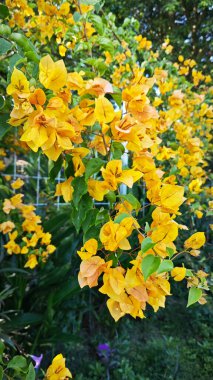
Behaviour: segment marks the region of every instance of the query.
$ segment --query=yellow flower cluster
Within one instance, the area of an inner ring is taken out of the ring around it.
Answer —
[[[14,108],[11,113],[10,123],[21,128],[21,139],[36,153],[40,148],[49,159],[56,161],[61,154],[63,158],[67,157],[71,160],[74,173],[56,187],[56,196],[63,196],[66,203],[73,199],[73,178],[84,176],[91,158],[98,152],[106,159],[98,169],[99,177],[87,176],[87,192],[95,201],[102,201],[104,197],[116,192],[119,199],[113,207],[110,219],[100,228],[99,241],[92,238],[86,242],[78,253],[82,260],[79,275],[80,286],[97,286],[99,277],[103,274],[103,286],[98,290],[109,297],[107,305],[115,321],[126,314],[142,318],[147,302],[156,311],[165,305],[166,296],[170,295],[170,276],[176,281],[181,281],[186,277],[190,279],[189,284],[200,284],[199,276],[192,273],[188,274],[185,267],[174,267],[171,257],[178,255],[174,242],[177,238],[179,229],[189,229],[175,221],[176,216],[180,214],[180,207],[186,199],[184,195],[184,186],[178,185],[177,177],[167,173],[167,160],[175,159],[183,178],[187,177],[189,169],[192,176],[198,174],[202,178],[204,161],[201,141],[196,135],[196,124],[192,125],[190,119],[192,112],[200,118],[211,119],[211,109],[203,103],[203,97],[189,93],[183,93],[168,76],[166,71],[156,67],[153,77],[145,77],[143,68],[134,65],[132,78],[128,78],[128,83],[122,90],[121,95],[125,111],[116,110],[109,98],[113,93],[113,88],[110,82],[99,77],[92,79],[84,79],[84,72],[68,72],[62,60],[54,62],[49,55],[42,58],[39,65],[39,87],[33,88],[23,72],[15,68],[6,92],[14,98]],[[140,209],[140,202],[134,205],[120,195],[119,188],[122,183],[131,189],[135,183],[140,183],[142,177],[147,189],[146,195],[151,205],[155,207],[152,213],[152,223],[145,233],[135,217]],[[123,168],[122,160],[113,158],[111,154],[114,144],[124,145],[131,155],[131,163],[128,168]],[[161,141],[160,134],[168,132],[172,124],[177,138],[181,144],[181,148],[160,146]],[[193,256],[200,255],[196,247],[202,246],[205,240],[202,234],[201,245],[186,243],[185,250]],[[129,251],[131,268],[123,268],[119,260],[122,251]],[[191,181],[188,186],[190,192],[199,193],[203,180],[196,179]],[[23,240],[29,247],[43,239],[36,231],[31,237]],[[139,234],[137,252],[132,257],[131,236],[137,232]],[[156,86],[160,90],[157,98],[151,103],[149,94]],[[153,270],[147,275],[144,271],[147,260],[154,263]],[[14,200],[9,200],[3,205],[9,209],[15,205]],[[161,95],[167,98],[167,107],[162,108]],[[152,244],[144,252],[142,248],[147,240]],[[156,166],[156,159],[162,162],[161,168]],[[105,254],[104,258],[97,254],[98,250]],[[14,245],[16,236],[9,239]],[[183,120],[189,122],[183,129]],[[65,169],[68,164],[64,158],[63,162]],[[75,96],[75,103],[72,105],[72,96]],[[23,210],[23,206],[14,206]],[[49,94],[47,100],[46,93],[47,89]],[[21,198],[15,201],[21,203]],[[158,112],[155,107],[160,107]]]
[[[8,235],[8,241],[4,246],[8,254],[17,254],[23,255],[28,259],[23,267],[32,269],[36,267],[39,262],[46,262],[49,255],[55,251],[56,247],[51,244],[51,233],[45,233],[41,225],[41,218],[35,212],[35,207],[32,205],[27,205],[22,202],[23,194],[18,193],[10,198],[4,200],[3,205],[3,212],[7,215],[11,217],[11,220],[8,219],[0,224],[0,230],[4,235]],[[11,186],[14,190],[18,189],[24,185],[24,183],[21,179],[17,179]],[[14,214],[15,209],[21,217],[21,222],[17,221]]]

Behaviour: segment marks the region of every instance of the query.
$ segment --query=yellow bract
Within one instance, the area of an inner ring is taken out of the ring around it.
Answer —
[[[71,201],[73,192],[74,190],[72,186],[71,187],[71,183],[73,179],[73,177],[69,177],[66,181],[59,183],[56,185],[56,189],[55,196],[63,196],[65,202],[67,202]]]
[[[24,181],[19,178],[11,184],[11,187],[15,190],[19,189],[20,188],[24,185]]]
[[[67,78],[67,71],[65,66],[63,60],[60,60],[56,62],[55,63],[49,55],[47,55],[41,59],[39,66],[39,78],[40,82],[44,85],[44,87],[51,90],[56,91],[60,89],[66,84]]]
[[[92,238],[87,241],[81,249],[80,251],[77,251],[78,255],[80,256],[81,260],[86,260],[95,255],[96,255],[98,246],[98,244],[97,240]]]
[[[16,93],[28,93],[29,91],[29,83],[26,77],[23,72],[15,68],[14,69],[11,78],[11,83],[8,85],[7,90],[7,94],[10,95]]]
[[[69,378],[72,378],[72,375],[68,368],[66,368],[65,363],[65,359],[62,354],[58,354],[53,360],[51,365],[48,368],[45,376],[45,380],[65,380]]]
[[[114,118],[115,114],[113,106],[109,100],[102,95],[95,99],[95,114],[96,118],[99,123],[107,123],[111,122]]]
[[[169,184],[167,185],[163,185],[162,189],[160,191],[160,200],[155,203],[160,206],[161,206],[162,210],[166,212],[175,213],[177,213],[180,206],[184,201],[187,198],[184,198],[184,187],[175,185],[171,185]]]
[[[128,231],[125,227],[125,219],[129,218],[125,218],[119,225],[119,223],[115,223],[112,221],[110,221],[104,225],[101,229],[100,234],[100,239],[104,246],[106,250],[113,251],[114,251],[118,248],[125,250],[127,250],[131,249],[131,247],[127,239],[131,232]]]
[[[175,281],[181,281],[185,278],[186,274],[186,268],[182,267],[175,267],[171,272],[171,274]]]
[[[185,241],[184,246],[184,247],[188,249],[190,248],[194,249],[198,249],[204,245],[206,240],[205,235],[203,232],[198,232],[194,234],[191,237]]]

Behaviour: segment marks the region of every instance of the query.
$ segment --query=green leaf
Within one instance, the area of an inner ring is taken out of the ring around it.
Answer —
[[[96,217],[99,211],[98,209],[92,209],[88,211],[87,211],[85,219],[83,224],[82,225],[83,230],[84,234],[92,227],[90,226],[94,226],[94,220],[96,220]]]
[[[10,37],[12,41],[16,42],[16,43],[25,53],[30,52],[34,52],[35,56],[39,61],[40,59],[40,57],[37,52],[34,45],[33,44],[24,34],[20,33],[12,33]]]
[[[74,176],[74,174],[75,172],[72,158],[69,157],[71,156],[67,156],[66,159],[67,163],[67,167],[65,171],[66,177],[69,178],[70,176]]]
[[[56,289],[53,294],[53,299],[52,301],[54,306],[60,305],[66,298],[70,299],[70,297],[78,292],[80,292],[80,288],[78,283],[77,278],[69,278],[68,281],[61,284],[59,289]]]
[[[186,276],[189,277],[193,277],[193,273],[192,270],[188,269],[186,269]]]
[[[93,24],[99,35],[102,35],[104,32],[104,27],[101,17],[97,15],[93,14],[91,16],[91,20]]]
[[[142,254],[143,253],[144,253],[148,251],[150,249],[154,247],[156,243],[154,243],[150,237],[145,238],[142,242],[141,245]]]
[[[81,14],[80,13],[76,11],[75,13],[74,11],[73,17],[75,22],[77,23],[81,18]]]
[[[114,192],[113,191],[109,191],[105,196],[112,206],[116,201],[116,196]]]
[[[5,54],[10,50],[11,50],[12,46],[12,43],[8,41],[3,38],[0,38],[0,55],[4,55]]]
[[[98,213],[96,217],[95,223],[95,227],[96,226],[100,224],[103,224],[109,221],[110,218],[109,213],[107,209],[101,208]]]
[[[174,249],[170,248],[171,247],[166,247],[166,251],[168,254],[170,258],[174,255],[175,252]]]
[[[174,266],[172,261],[170,260],[163,260],[160,264],[160,265],[157,271],[158,274],[165,272],[168,272],[172,270]]]
[[[7,366],[8,370],[10,368],[16,370],[22,370],[26,368],[27,366],[27,361],[25,357],[18,355],[16,356],[14,356],[9,362]]]
[[[32,61],[36,63],[39,63],[40,60],[38,54],[36,52],[32,51],[29,51],[25,52],[25,55],[28,59],[28,61]]]
[[[118,142],[113,142],[111,145],[112,158],[115,159],[120,159],[123,154],[124,154],[125,150],[125,149],[122,143]]]
[[[0,96],[0,109],[2,109],[3,108],[5,104],[5,100],[3,96],[1,94]]]
[[[93,5],[97,4],[100,0],[80,0],[80,4],[89,5]]]
[[[146,233],[150,231],[150,227],[148,222],[146,222],[145,225],[145,231]]]
[[[87,183],[86,183],[84,178],[82,177],[77,177],[72,181],[72,185],[74,189],[73,196],[73,202],[76,208],[77,209],[78,209],[78,205],[82,197],[87,191]]]
[[[122,93],[120,92],[115,92],[111,94],[112,97],[119,107],[123,106],[122,105]]]
[[[98,158],[94,158],[90,160],[89,160],[87,164],[86,163],[85,180],[86,180],[90,177],[95,173],[98,173],[103,165],[104,165],[104,161],[102,159]]]
[[[100,37],[98,40],[99,45],[105,50],[103,51],[109,51],[112,56],[114,53],[114,47],[112,43],[112,40],[108,38],[104,37]]]
[[[114,222],[119,224],[122,220],[128,217],[130,217],[130,214],[126,213],[122,213],[118,215],[114,220]]]
[[[0,366],[0,380],[4,379],[3,378],[3,374],[5,374],[3,372],[3,368],[4,367]]]
[[[26,376],[26,380],[34,380],[36,379],[35,375],[36,376],[34,368],[32,363],[30,363],[28,372]]]
[[[80,201],[79,204],[78,211],[73,205],[71,212],[71,220],[75,227],[77,232],[79,232],[80,229],[84,222],[85,216],[86,218],[86,213],[92,209],[93,207],[93,201],[91,197],[87,194],[85,194]]]
[[[145,281],[146,281],[149,276],[153,273],[156,272],[160,264],[160,257],[157,257],[150,254],[150,255],[145,256],[142,262],[141,266]]]
[[[0,18],[3,19],[9,16],[9,11],[8,7],[2,4],[0,6]]]
[[[13,69],[17,62],[23,58],[20,54],[14,54],[9,58],[9,62],[10,70],[13,71]]]
[[[43,316],[42,314],[34,313],[24,313],[14,317],[9,321],[4,323],[4,328],[9,330],[14,329],[27,327],[25,326],[29,325],[33,325],[40,324],[43,320]]]
[[[97,240],[99,239],[100,229],[99,227],[95,227],[93,226],[89,228],[86,232],[83,238],[83,243],[84,243],[88,240],[92,238],[96,239]]]
[[[0,355],[2,355],[5,349],[5,345],[4,344],[1,339],[0,341]]]
[[[10,25],[2,24],[0,26],[0,35],[5,36],[3,35],[8,36],[11,34],[11,28],[8,26]],[[1,7],[0,9],[0,14],[1,12]],[[0,17],[1,19],[1,14]]]
[[[198,288],[194,287],[192,287],[191,289],[190,287],[189,293],[187,307],[188,307],[195,303],[199,300],[202,295],[202,290]]]
[[[140,209],[141,205],[137,198],[131,193],[126,194],[128,195],[121,195],[119,196],[120,198],[125,200],[131,204],[133,208],[133,209],[137,210]]]
[[[50,180],[53,181],[54,181],[58,174],[61,169],[63,163],[63,159],[62,155],[60,155],[56,162],[53,163],[53,166],[49,173]]]
[[[9,118],[9,114],[0,114],[0,141],[4,136],[11,128],[11,127],[7,122],[7,121]]]

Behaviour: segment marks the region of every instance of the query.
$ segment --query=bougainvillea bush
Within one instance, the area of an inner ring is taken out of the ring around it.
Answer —
[[[64,309],[61,335],[69,340],[67,317],[71,313],[74,319],[82,320],[86,304],[96,313],[108,312],[115,321],[131,317],[135,319],[151,318],[150,307],[156,312],[166,306],[167,299],[173,297],[171,287],[176,282],[176,288],[188,287],[188,300],[184,292],[184,303],[188,307],[197,302],[203,306],[207,301],[209,286],[208,251],[205,257],[203,246],[208,248],[211,226],[207,228],[207,222],[212,213],[209,155],[213,112],[210,104],[212,91],[210,76],[198,70],[195,60],[180,55],[177,62],[173,60],[173,49],[168,37],[157,50],[152,50],[152,42],[138,33],[139,23],[134,18],[126,19],[122,27],[116,27],[116,19],[112,13],[105,14],[103,2],[96,0],[68,1],[7,1],[0,8],[2,23],[0,27],[1,83],[1,210],[3,296],[13,297],[8,309],[3,312],[2,337],[5,343],[18,349],[23,356],[28,349],[33,355],[39,341],[53,346],[60,338],[60,330],[56,338],[45,342],[49,321],[52,329],[58,306],[70,297],[72,306]],[[38,162],[42,162],[40,170],[46,165],[49,171],[42,190],[43,209],[36,209],[35,203],[36,182],[29,172]],[[53,380],[71,378],[71,373],[66,367],[62,354],[58,353],[43,378]],[[25,356],[7,364],[4,377],[10,369],[19,370],[17,378],[32,379],[36,376],[32,364],[28,365]],[[14,174],[14,155],[29,164],[20,176]],[[23,338],[32,324],[41,325],[25,344],[16,337],[18,328]],[[62,282],[67,275],[68,281],[60,292],[54,291],[56,282]],[[38,299],[48,303],[44,316]],[[100,349],[107,361],[108,349],[106,345]],[[64,263],[66,250],[73,257]],[[93,294],[94,301],[88,301],[84,294]],[[102,307],[98,311],[96,299],[101,299]],[[55,200],[60,198],[60,208],[55,208]],[[93,293],[85,293],[85,287],[94,289]],[[60,269],[55,265],[59,259]],[[60,172],[60,180],[55,180]],[[73,294],[77,297],[75,305]],[[34,308],[36,302],[37,314]]]

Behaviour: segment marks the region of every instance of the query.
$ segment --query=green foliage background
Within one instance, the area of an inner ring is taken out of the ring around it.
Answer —
[[[179,54],[183,54],[185,58],[195,59],[198,64],[202,65],[202,69],[208,73],[211,69],[212,43],[212,25],[213,9],[211,0],[148,0],[150,1],[143,0],[136,2],[132,0],[125,2],[122,0],[105,0],[105,5],[107,10],[115,13],[120,24],[127,18],[134,17],[139,22],[140,26],[139,30],[141,34],[151,40],[156,48],[166,37],[170,38],[171,43],[174,47],[173,56],[176,60]]]

